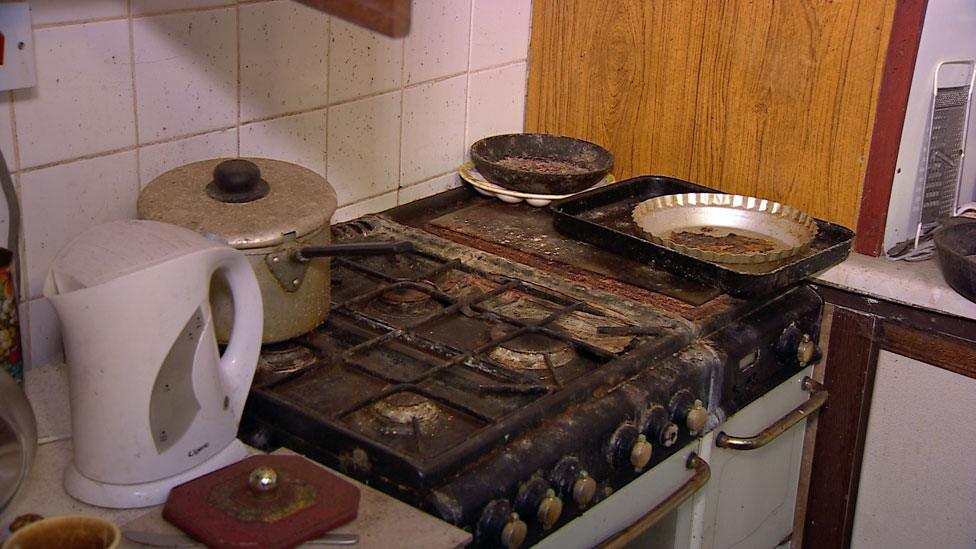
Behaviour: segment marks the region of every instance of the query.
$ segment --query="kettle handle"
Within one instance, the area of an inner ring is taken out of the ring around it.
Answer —
[[[243,405],[253,378],[262,342],[263,322],[263,308],[260,290],[253,268],[243,254],[235,250],[225,255],[218,268],[226,278],[230,288],[233,301],[234,320],[227,346],[220,360],[220,368],[229,401],[229,407],[238,419],[243,410]]]

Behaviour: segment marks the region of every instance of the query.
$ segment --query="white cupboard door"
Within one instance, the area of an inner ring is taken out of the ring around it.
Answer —
[[[867,429],[853,528],[851,547],[858,549],[882,549],[902,547],[969,548],[976,546],[976,424],[976,380],[911,358],[885,351],[880,351]]]
[[[701,511],[701,539],[703,548],[772,549],[791,536],[806,420],[801,421],[764,446],[749,450],[736,450],[716,447],[715,440],[720,432],[737,437],[750,437],[762,431],[810,398],[810,393],[803,389],[803,379],[811,373],[813,367],[809,367],[735,414],[715,431],[703,438],[703,455],[712,468],[712,477],[704,493],[704,507]]]

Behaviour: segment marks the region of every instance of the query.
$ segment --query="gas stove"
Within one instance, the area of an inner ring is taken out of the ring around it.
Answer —
[[[670,296],[658,291],[668,275],[651,273],[652,288],[633,285],[586,265],[607,265],[591,246],[560,237],[546,227],[546,212],[468,198],[459,204],[455,193],[380,216],[367,216],[333,228],[334,241],[410,240],[415,250],[401,255],[333,259],[331,308],[327,322],[299,339],[265,348],[242,421],[241,438],[266,451],[284,445],[473,532],[478,546],[511,546],[540,539],[605,498],[803,367],[795,352],[804,334],[817,336],[821,304],[813,290],[800,286],[762,300],[741,301],[677,280]],[[471,231],[479,219],[504,220],[505,231]],[[613,255],[622,272],[639,273],[641,268]]]

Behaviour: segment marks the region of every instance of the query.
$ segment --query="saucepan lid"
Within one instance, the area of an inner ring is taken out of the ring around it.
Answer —
[[[257,158],[222,159],[195,162],[170,170],[151,181],[141,193],[138,202],[138,217],[182,226],[201,233],[212,233],[223,238],[233,247],[241,250],[279,245],[290,232],[299,238],[327,226],[337,206],[336,192],[326,180],[310,170],[298,165],[277,160]]]

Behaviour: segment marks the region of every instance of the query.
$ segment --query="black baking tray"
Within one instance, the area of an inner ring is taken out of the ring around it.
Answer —
[[[807,252],[787,259],[768,263],[748,265],[715,263],[690,256],[654,243],[644,237],[642,230],[632,221],[631,212],[638,203],[656,196],[697,192],[722,192],[682,180],[660,176],[640,176],[578,194],[550,205],[554,217],[554,225],[558,232],[663,270],[716,287],[733,296],[743,298],[759,297],[787,287],[842,261],[849,255],[854,233],[845,227],[817,219],[818,234]]]

